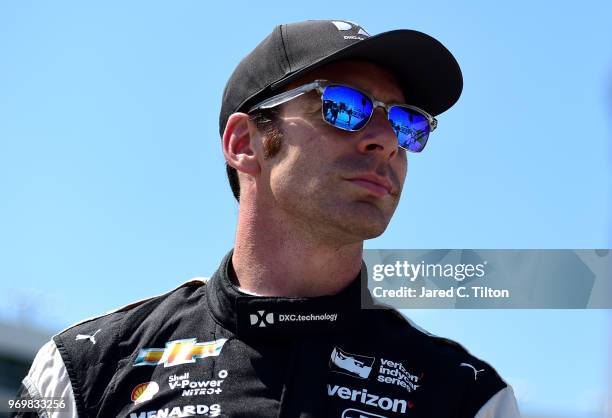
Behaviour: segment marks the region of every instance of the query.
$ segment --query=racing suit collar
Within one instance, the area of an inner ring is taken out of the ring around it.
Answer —
[[[207,298],[211,315],[221,326],[235,334],[245,336],[287,336],[308,334],[335,333],[347,331],[358,326],[361,307],[372,306],[372,297],[364,284],[368,275],[364,262],[360,273],[350,285],[336,295],[307,298],[303,297],[288,297],[256,296],[245,293],[232,283],[231,279],[235,274],[231,261],[233,249],[223,259],[220,266],[207,283]]]

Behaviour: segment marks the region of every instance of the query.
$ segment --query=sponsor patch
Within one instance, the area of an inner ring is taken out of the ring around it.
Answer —
[[[415,391],[420,385],[419,383],[423,377],[423,374],[416,376],[408,371],[400,361],[393,361],[382,358],[380,360],[380,367],[378,370],[378,374],[377,381],[391,385],[401,386],[409,392]]]
[[[131,393],[131,400],[136,404],[138,404],[152,399],[154,395],[158,393],[159,389],[159,385],[155,382],[151,382],[141,383],[134,388]]]
[[[328,396],[333,397],[338,397],[345,400],[348,400],[381,409],[387,411],[405,413],[409,407],[408,401],[403,399],[398,399],[386,397],[371,393],[365,388],[358,390],[342,386],[328,384],[327,387]]]
[[[218,373],[219,379],[205,380],[199,380],[191,378],[189,371],[181,375],[171,375],[168,380],[168,385],[171,390],[177,390],[181,392],[181,396],[196,396],[220,394],[222,391],[222,386],[224,379],[228,376],[228,372],[226,370],[222,370]]]
[[[350,376],[363,379],[367,379],[369,376],[376,358],[374,357],[352,354],[344,351],[338,347],[334,347],[330,357],[329,368],[334,372],[346,374]]]
[[[334,322],[336,321],[338,314],[336,313],[324,313],[296,314],[278,314],[279,322],[315,322],[319,321]]]
[[[332,21],[332,22],[336,27],[338,30],[343,31],[349,30],[352,29],[352,24],[348,22],[342,21]]]
[[[267,312],[260,310],[255,313],[249,315],[250,320],[250,324],[253,326],[263,327],[271,325],[274,323],[274,316],[272,312]]]
[[[137,412],[130,413],[130,418],[145,418],[188,417],[197,416],[216,417],[221,415],[221,406],[218,404],[207,405],[201,404],[191,405],[161,408],[157,410]]]
[[[167,342],[165,348],[146,348],[140,349],[133,366],[156,366],[162,364],[166,367],[189,363],[195,363],[197,359],[216,356],[220,354],[221,350],[227,339],[219,339],[214,341],[208,342],[197,343],[194,337],[189,339],[184,339]]]
[[[421,386],[419,383],[424,375],[416,376],[408,371],[401,362],[397,362],[381,358],[381,364],[378,371],[377,381],[381,383],[396,385],[402,387],[408,391],[409,393],[414,391]]]
[[[339,31],[346,31],[350,30],[359,29],[357,35],[362,35],[368,37],[371,35],[367,31],[354,22],[346,21],[332,21],[332,25],[333,23]],[[344,36],[345,39],[362,39],[364,38],[350,37]]]
[[[268,327],[280,323],[303,322],[335,322],[338,317],[338,313],[282,313],[268,312],[264,310],[259,310],[249,314],[249,322],[252,327]]]

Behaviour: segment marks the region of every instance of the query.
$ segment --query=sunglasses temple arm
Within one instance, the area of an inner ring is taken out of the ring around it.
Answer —
[[[266,109],[274,107],[282,104],[300,96],[306,93],[315,89],[319,88],[319,82],[313,82],[302,86],[277,95],[271,97],[263,101],[249,109],[249,113],[257,109]]]

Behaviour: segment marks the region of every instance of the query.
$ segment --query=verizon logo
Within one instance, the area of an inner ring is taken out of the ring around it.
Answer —
[[[383,410],[404,413],[406,412],[408,405],[408,401],[401,399],[393,399],[369,393],[367,389],[357,390],[346,387],[342,387],[337,385],[331,386],[333,385],[327,384],[328,396],[333,397],[337,396],[342,399],[360,403],[364,405],[375,407]]]

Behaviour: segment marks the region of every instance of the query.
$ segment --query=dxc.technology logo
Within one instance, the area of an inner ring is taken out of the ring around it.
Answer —
[[[253,314],[250,314],[250,325],[258,327],[265,327],[274,324],[274,316],[272,312],[266,313],[263,309]]]

